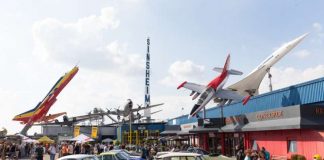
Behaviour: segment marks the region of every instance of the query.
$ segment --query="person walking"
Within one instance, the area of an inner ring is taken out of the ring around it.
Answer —
[[[245,156],[243,146],[242,148],[239,144],[237,147],[236,145],[236,160],[244,160]]]
[[[245,149],[245,156],[244,160],[251,160],[251,157],[252,153],[251,149],[247,149],[246,151]]]
[[[37,144],[37,146],[35,150],[36,155],[36,159],[39,160],[43,160],[44,149],[43,148],[40,144]]]
[[[262,147],[261,151],[261,153],[262,151],[265,156],[265,160],[270,160],[270,153],[264,148],[266,147]]]
[[[48,152],[50,155],[50,160],[55,160],[55,158],[57,151],[55,145],[56,144],[51,144],[48,150]]]

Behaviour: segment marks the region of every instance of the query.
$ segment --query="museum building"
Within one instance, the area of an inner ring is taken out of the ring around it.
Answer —
[[[241,103],[236,103],[221,107],[215,107],[206,109],[206,119],[200,119],[194,118],[188,119],[188,115],[181,116],[168,120],[168,125],[179,125],[182,130],[166,131],[162,132],[161,135],[165,134],[167,136],[173,134],[178,134],[189,138],[188,142],[192,145],[198,146],[216,154],[223,154],[229,156],[235,156],[237,151],[234,147],[239,146],[256,150],[260,150],[263,146],[271,153],[272,157],[285,158],[290,158],[291,154],[299,154],[304,155],[307,159],[311,159],[314,154],[323,153],[324,149],[324,78],[318,79],[259,95],[254,97],[245,105]],[[199,113],[199,117],[202,117],[202,113]]]

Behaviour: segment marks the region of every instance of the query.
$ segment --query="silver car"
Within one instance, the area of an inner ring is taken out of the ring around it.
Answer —
[[[168,152],[170,153],[163,154],[154,158],[157,160],[205,160],[205,158],[200,154],[195,153],[181,152]]]
[[[78,154],[74,155],[70,155],[59,158],[58,160],[100,160],[94,155]]]

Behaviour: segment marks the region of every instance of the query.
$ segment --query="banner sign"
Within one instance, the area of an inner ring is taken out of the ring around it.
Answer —
[[[99,127],[92,127],[91,136],[91,138],[97,138],[98,128]]]
[[[80,126],[75,126],[74,129],[74,137],[78,137],[76,136],[80,135]]]

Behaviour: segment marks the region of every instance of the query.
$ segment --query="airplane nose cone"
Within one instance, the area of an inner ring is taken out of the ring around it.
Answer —
[[[195,104],[192,109],[190,113],[189,118],[193,117],[194,115],[194,114],[201,105]]]
[[[298,37],[290,42],[290,45],[292,45],[292,49],[294,47],[302,41],[309,33],[306,33]]]

